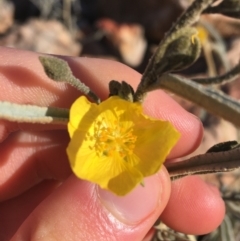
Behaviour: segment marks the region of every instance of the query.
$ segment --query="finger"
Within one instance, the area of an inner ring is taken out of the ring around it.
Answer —
[[[49,180],[41,183],[37,185],[33,188],[13,199],[0,203],[0,224],[1,222],[0,229],[0,241],[9,241],[16,232],[19,227],[29,215],[36,207],[40,203],[60,184],[55,181]]]
[[[85,181],[81,181],[75,177],[71,177],[61,186],[37,207],[20,228],[12,240],[34,240],[38,238],[39,241],[44,240],[94,240],[110,240],[127,241],[142,240],[154,222],[157,217],[163,210],[167,202],[170,192],[170,181],[164,168],[161,172],[145,180],[145,187],[138,186],[134,191],[124,197],[118,197],[106,191],[101,190],[95,185]]]
[[[6,200],[20,194],[45,179],[63,180],[70,175],[71,171],[67,158],[65,149],[69,139],[68,134],[64,131],[55,131],[29,132],[20,131],[12,134],[0,145],[1,168],[0,183],[0,200]]]
[[[168,204],[161,216],[161,220],[170,227],[177,231],[189,234],[205,234],[210,232],[218,227],[221,223],[223,219],[225,212],[225,205],[221,197],[219,191],[215,187],[207,185],[203,180],[198,177],[190,176],[177,181],[172,183],[172,190]]]
[[[56,83],[48,78],[45,74],[41,65],[38,59],[39,54],[30,52],[1,48],[0,65],[0,85],[4,87],[0,99],[20,103],[27,103],[48,106],[56,106],[69,108],[73,101],[78,97],[80,93],[72,87],[66,85],[61,83]],[[184,155],[190,152],[197,147],[202,137],[202,127],[200,122],[194,117],[183,109],[166,94],[162,91],[158,91],[149,94],[144,104],[145,112],[151,116],[157,118],[170,120],[181,133],[181,138],[174,150],[171,154],[171,158]],[[88,85],[104,100],[108,94],[108,82],[113,79],[124,80],[131,84],[134,88],[138,85],[141,75],[127,66],[113,61],[85,58],[76,58],[64,57],[68,62],[75,76]],[[0,131],[7,133],[2,127]],[[11,131],[7,125],[8,132]],[[4,135],[0,133],[0,137]]]

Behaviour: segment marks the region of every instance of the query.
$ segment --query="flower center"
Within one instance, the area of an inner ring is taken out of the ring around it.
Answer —
[[[132,128],[127,128],[121,123],[117,121],[109,123],[103,118],[103,119],[95,122],[94,127],[93,134],[87,133],[87,139],[93,142],[93,145],[89,146],[90,149],[96,151],[97,155],[100,156],[104,155],[105,156],[115,156],[117,153],[123,159],[127,160],[127,156],[132,154],[136,142],[137,136],[133,135],[133,131]]]

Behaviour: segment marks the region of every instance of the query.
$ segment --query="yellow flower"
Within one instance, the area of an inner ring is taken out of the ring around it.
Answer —
[[[160,168],[166,157],[172,148],[176,143],[180,135],[169,122],[152,119],[143,114],[142,106],[138,103],[132,103],[115,96],[108,99],[98,105],[90,102],[83,96],[75,101],[70,110],[70,120],[68,125],[68,129],[71,139],[67,151],[71,166],[73,171],[77,177],[99,184],[103,188],[109,190],[118,195],[124,195],[131,191],[135,186],[142,182],[144,177],[149,176],[157,172]]]
[[[196,28],[197,32],[191,36],[191,40],[192,44],[195,44],[195,39],[198,38],[199,38],[199,39],[201,43],[202,44],[203,44],[207,41],[208,37],[208,33],[206,29],[203,26],[199,25]]]
[[[208,37],[208,33],[207,29],[202,26],[198,25],[200,26],[197,26],[198,34],[198,36],[202,44],[203,44],[207,41]]]

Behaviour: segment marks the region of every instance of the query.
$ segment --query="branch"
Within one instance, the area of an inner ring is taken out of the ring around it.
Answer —
[[[211,87],[203,86],[196,83],[186,78],[171,74],[163,74],[158,80],[155,84],[149,87],[148,91],[159,89],[165,89],[174,93],[202,107],[216,115],[221,117],[229,121],[238,126],[240,126],[240,102],[237,100],[235,100],[221,92]]]
[[[211,173],[215,173],[232,171],[240,167],[240,148],[238,144],[238,147],[227,151],[214,152],[210,152],[200,155],[195,156],[187,160],[179,162],[171,163],[165,163],[165,166],[170,174],[171,180],[175,180],[188,175],[195,175]]]
[[[48,107],[43,107],[31,105],[14,104],[9,102],[0,102],[0,119],[4,119],[6,120],[24,123],[29,123],[52,124],[56,124],[67,125],[67,124],[69,120],[69,110],[67,109]]]

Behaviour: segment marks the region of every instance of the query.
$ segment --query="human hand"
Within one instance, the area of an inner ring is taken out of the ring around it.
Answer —
[[[76,178],[71,172],[66,155],[66,148],[69,138],[65,127],[35,124],[21,124],[0,120],[0,202],[0,240],[79,240],[108,240],[141,241],[149,231],[158,217],[173,229],[186,233],[201,234],[209,232],[216,228],[222,220],[224,215],[224,204],[217,190],[206,184],[198,177],[187,177],[171,183],[167,172],[164,166],[157,174],[145,179],[145,188],[140,186],[124,197],[117,197],[91,183]],[[73,102],[80,94],[77,90],[63,83],[55,83],[46,76],[38,59],[39,54],[13,49],[1,48],[0,63],[0,83],[1,89],[0,100],[24,104],[33,104],[43,106],[53,106],[65,108],[69,108]],[[143,106],[146,114],[153,117],[171,121],[181,134],[181,138],[170,154],[169,159],[180,157],[192,152],[200,143],[202,135],[202,126],[198,119],[184,110],[166,94],[159,90],[148,94]],[[75,76],[85,83],[103,99],[107,98],[108,92],[108,82],[113,79],[118,80],[124,80],[136,88],[140,80],[140,74],[119,63],[107,60],[64,57],[68,62]]]

